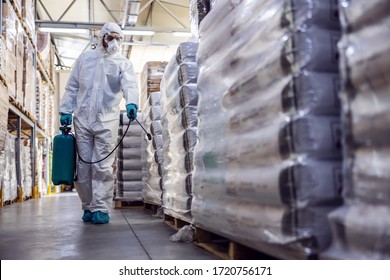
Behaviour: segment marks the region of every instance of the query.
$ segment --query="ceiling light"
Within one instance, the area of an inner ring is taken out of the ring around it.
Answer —
[[[152,36],[156,33],[154,31],[144,30],[123,30],[123,34],[126,35],[131,35],[148,36]]]
[[[39,27],[39,29],[41,32],[56,33],[64,33],[81,34],[88,34],[89,30],[87,29],[69,28],[55,28],[43,27]]]
[[[192,34],[189,32],[173,32],[173,36],[180,37],[191,37]]]

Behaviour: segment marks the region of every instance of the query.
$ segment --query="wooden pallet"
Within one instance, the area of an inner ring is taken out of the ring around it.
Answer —
[[[6,88],[8,88],[8,84],[3,74],[0,73],[0,80]]]
[[[4,190],[2,186],[0,189],[0,207],[4,207],[5,204],[3,203],[5,203],[4,198]]]
[[[144,202],[144,209],[150,211],[154,214],[156,214],[158,209],[161,206],[157,205]]]
[[[9,97],[9,102],[19,110],[25,115],[32,121],[34,122],[35,121],[35,117],[23,107],[23,105],[18,102],[14,97],[10,96]]]
[[[13,204],[17,202],[17,199],[13,199],[15,200],[11,200],[3,201],[3,203],[2,207],[4,207],[4,206]]]
[[[221,258],[227,260],[252,260],[256,259],[263,260],[275,259],[275,258],[240,244],[236,242],[223,237],[201,228],[195,226],[195,245]]]
[[[188,222],[178,218],[165,214],[164,214],[163,218],[163,222],[170,226],[171,227],[176,230],[178,230],[185,226],[185,225],[189,225],[192,224]]]
[[[142,201],[131,201],[116,199],[115,202],[114,208],[117,209],[133,208],[138,207],[143,207],[143,205],[144,205]]]

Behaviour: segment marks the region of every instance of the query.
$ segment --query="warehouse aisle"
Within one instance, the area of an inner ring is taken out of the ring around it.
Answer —
[[[75,192],[47,196],[40,199],[29,200],[22,203],[15,203],[0,209],[0,260],[30,260],[68,259],[81,260],[85,259],[94,260],[116,260],[135,259],[139,260],[158,259],[216,259],[218,258],[192,244],[176,243],[169,241],[170,236],[176,232],[167,225],[163,223],[162,219],[154,217],[140,206],[130,209],[112,210],[110,223],[105,225],[95,225],[82,222],[79,198]]]

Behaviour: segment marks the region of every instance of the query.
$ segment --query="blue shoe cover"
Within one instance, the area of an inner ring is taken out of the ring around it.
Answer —
[[[93,217],[93,213],[89,210],[84,210],[84,214],[82,218],[83,221],[86,222],[92,222]]]
[[[108,223],[110,218],[109,215],[100,211],[98,211],[93,213],[93,217],[92,220],[93,224],[104,224]]]

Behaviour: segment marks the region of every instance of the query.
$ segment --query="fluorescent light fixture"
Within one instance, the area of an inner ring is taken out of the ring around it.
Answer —
[[[192,34],[189,32],[173,32],[173,36],[180,37],[191,37]]]
[[[123,30],[123,34],[125,35],[146,36],[152,36],[156,33],[154,31],[144,30]]]
[[[165,47],[176,47],[179,45],[177,44],[173,44],[161,43],[143,42],[126,42],[126,41],[121,44],[123,45],[140,46],[148,46]]]
[[[80,34],[88,34],[89,30],[87,29],[68,28],[55,28],[43,27],[39,27],[39,29],[41,32],[58,33],[63,33]]]

